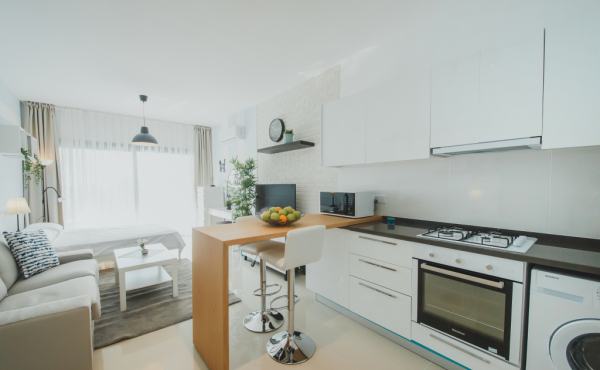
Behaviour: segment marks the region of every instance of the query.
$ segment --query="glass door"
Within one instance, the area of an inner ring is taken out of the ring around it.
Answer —
[[[418,322],[431,327],[504,358],[508,361],[510,342],[510,327],[512,300],[512,282],[503,279],[454,268],[425,261],[419,261]]]

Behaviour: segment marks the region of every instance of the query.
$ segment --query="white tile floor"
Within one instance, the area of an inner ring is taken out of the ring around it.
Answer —
[[[296,306],[296,329],[309,334],[316,344],[317,350],[313,358],[302,364],[293,367],[301,369],[376,369],[431,370],[442,368],[392,342],[338,313],[315,301],[313,292],[306,289],[304,276],[296,276],[296,293],[302,299]],[[192,344],[192,321],[191,320],[94,351],[94,370],[126,370],[208,369]],[[244,315],[260,306],[259,298],[252,295],[252,291],[259,286],[259,268],[258,264],[253,268],[236,252],[230,249],[230,289],[242,298],[242,302],[230,307],[230,369],[290,369],[273,361],[266,353],[266,343],[271,334],[256,334],[245,329],[241,323]],[[276,282],[283,285],[282,293],[286,286],[282,275],[268,270],[268,284]],[[188,239],[182,257],[191,259],[191,240]],[[287,311],[283,311],[285,317],[287,322]]]

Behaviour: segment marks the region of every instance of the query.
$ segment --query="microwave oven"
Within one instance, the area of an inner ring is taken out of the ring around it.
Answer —
[[[320,213],[343,217],[356,218],[368,217],[374,215],[374,192],[370,191],[344,192],[338,192],[320,191]]]

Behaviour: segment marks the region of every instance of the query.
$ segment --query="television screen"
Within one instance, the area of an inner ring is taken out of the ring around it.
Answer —
[[[276,207],[278,206],[283,208],[289,206],[296,209],[296,184],[256,184],[256,202],[255,213],[260,214],[272,207]]]

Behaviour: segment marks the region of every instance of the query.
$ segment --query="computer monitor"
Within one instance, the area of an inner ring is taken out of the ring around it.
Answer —
[[[283,208],[289,206],[296,210],[296,184],[256,184],[256,200],[255,213],[260,214],[272,207],[276,207],[278,206]]]

